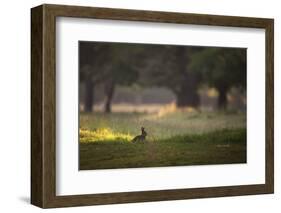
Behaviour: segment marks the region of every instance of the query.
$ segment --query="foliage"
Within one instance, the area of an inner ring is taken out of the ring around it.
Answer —
[[[172,92],[173,91],[177,98],[177,107],[184,107],[189,106],[194,107],[198,107],[199,103],[198,88],[200,80],[198,73],[191,71],[188,66],[190,62],[192,55],[197,52],[201,51],[202,47],[181,46],[173,45],[168,45],[166,46],[153,46],[149,52],[153,57],[147,57],[146,62],[148,68],[144,69],[142,73],[140,82],[144,85],[149,85],[147,86],[155,85],[169,88]]]
[[[229,88],[234,87],[239,87],[246,90],[246,51],[243,51],[243,49],[221,48],[207,48],[192,55],[192,60],[189,66],[194,72],[199,72],[203,79],[203,81],[210,85],[212,87],[220,88],[222,87]]]
[[[134,68],[133,64],[129,64],[128,61],[133,57],[131,49],[135,47],[130,45],[122,44],[117,43],[113,45],[110,43],[80,42],[79,51],[80,49],[80,65],[81,81],[85,80],[89,78],[95,83],[103,83],[109,79],[114,80],[118,84],[130,84],[136,80],[138,74]]]
[[[136,85],[146,87],[156,86],[165,87],[171,90],[176,95],[178,107],[184,107],[189,106],[197,108],[200,103],[198,92],[199,86],[207,84],[218,89],[220,96],[219,102],[226,106],[226,94],[231,87],[237,87],[244,91],[246,88],[246,49],[238,48],[199,47],[193,46],[163,45],[118,43],[98,42],[80,42],[79,48],[80,54],[80,77],[81,81],[89,82],[94,85],[101,84],[104,86],[106,102],[106,111],[110,113],[111,103],[114,93],[115,85]],[[89,90],[95,89],[89,86]],[[93,101],[89,98],[89,104]],[[90,96],[94,95],[89,93]]]
[[[214,87],[219,91],[219,95],[218,104],[220,108],[226,108],[227,104],[227,94],[229,90],[233,87],[239,88],[243,91],[247,90],[246,89],[246,53],[245,49],[239,48],[218,48],[210,47],[203,50],[192,55],[191,62],[189,66],[192,70],[200,75],[202,79],[202,83]]]

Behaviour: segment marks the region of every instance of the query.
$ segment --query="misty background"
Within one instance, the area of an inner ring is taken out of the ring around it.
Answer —
[[[188,46],[122,43],[79,41],[79,89],[80,111],[85,112],[103,112],[107,113],[116,112],[140,112],[151,113],[157,112],[164,106],[172,106],[177,109],[186,108],[207,111],[225,110],[246,111],[246,48],[232,48],[210,47]]]

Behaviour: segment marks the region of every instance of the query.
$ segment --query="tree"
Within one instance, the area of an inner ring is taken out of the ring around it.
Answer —
[[[190,47],[191,48],[182,47],[178,46],[180,47],[176,47],[176,51],[175,55],[174,66],[177,66],[178,75],[177,79],[179,77],[181,78],[176,81],[175,81],[173,86],[170,88],[173,90],[177,97],[177,106],[180,107],[184,107],[189,106],[197,108],[198,107],[200,103],[200,99],[197,90],[198,90],[199,82],[199,75],[191,70],[188,65],[190,62],[190,56],[197,50],[195,50]]]
[[[142,83],[146,85],[152,85],[163,86],[168,88],[172,90],[176,96],[177,100],[177,107],[184,107],[189,106],[194,107],[198,107],[200,103],[200,99],[197,91],[200,81],[200,75],[196,72],[192,71],[189,66],[191,55],[203,49],[200,47],[194,47],[180,46],[170,45],[162,46],[154,45],[156,46],[151,46],[145,51],[150,53],[146,57],[146,67],[142,74]]]
[[[190,65],[191,69],[197,72],[202,76],[203,82],[207,83],[209,86],[214,87],[218,90],[219,94],[218,101],[218,107],[221,109],[225,109],[227,106],[227,94],[229,90],[233,87],[237,87],[242,90],[246,90],[246,50],[241,48],[207,48],[197,53],[192,56],[192,61]]]
[[[111,105],[116,85],[127,85],[133,83],[137,78],[137,73],[132,65],[130,60],[133,56],[132,51],[132,45],[127,44],[99,42],[80,42],[79,49],[79,56],[80,77],[81,81],[85,82],[86,89],[85,92],[85,111],[90,112],[94,103],[94,92],[95,86],[102,83],[104,87],[105,99],[104,111],[108,113],[111,112]]]
[[[107,113],[111,113],[111,105],[116,85],[129,85],[136,81],[138,77],[138,74],[136,70],[134,70],[132,66],[128,65],[128,62],[124,62],[122,58],[118,58],[118,60],[114,63],[113,64],[110,70],[108,77],[105,81],[105,92],[106,98],[104,111]]]
[[[79,42],[79,67],[80,81],[85,82],[85,110],[86,112],[90,112],[92,111],[92,107],[94,103],[95,98],[94,97],[94,92],[96,85],[102,81],[106,75],[106,71],[108,68],[106,63],[107,53],[109,49],[109,45],[94,45],[88,42]]]

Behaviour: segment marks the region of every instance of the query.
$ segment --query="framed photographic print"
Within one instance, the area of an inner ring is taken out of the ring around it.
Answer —
[[[32,116],[31,147],[31,203],[42,208],[155,201],[273,193],[274,189],[274,87],[273,82],[274,72],[274,23],[272,19],[193,14],[55,5],[42,5],[31,9],[31,112]]]

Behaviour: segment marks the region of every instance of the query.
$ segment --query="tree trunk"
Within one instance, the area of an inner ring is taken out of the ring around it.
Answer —
[[[180,83],[179,81],[180,87],[180,89],[176,92],[177,100],[177,107],[192,107],[196,108],[199,106],[200,102],[200,98],[197,92],[199,82],[199,78],[197,74],[193,72],[188,69],[189,58],[188,56],[189,52],[184,48],[182,47],[178,47],[177,52],[177,65],[179,70],[182,77],[182,81]]]
[[[111,113],[111,106],[114,93],[115,89],[115,85],[114,82],[111,82],[107,85],[106,90],[106,95],[105,110],[104,108],[105,113]]]
[[[199,106],[200,102],[200,98],[197,92],[197,85],[193,84],[189,84],[189,83],[187,80],[186,83],[182,85],[181,90],[176,94],[177,98],[177,107],[181,108],[182,107],[192,107],[196,108]]]
[[[225,87],[222,87],[218,88],[219,95],[218,98],[218,108],[222,110],[225,110],[227,107],[227,88]]]
[[[92,109],[94,101],[94,85],[92,81],[90,80],[86,80],[85,83],[85,106],[84,108],[85,112],[92,112]]]

